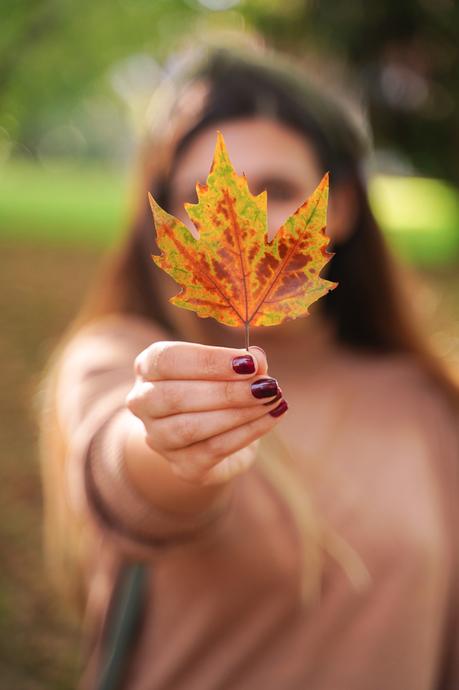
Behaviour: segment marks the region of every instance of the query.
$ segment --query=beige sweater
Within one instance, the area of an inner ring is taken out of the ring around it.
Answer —
[[[459,690],[459,448],[456,423],[443,401],[419,373],[405,372],[399,362],[382,373],[377,364],[370,398],[363,396],[360,422],[340,444],[322,481],[307,487],[323,516],[361,556],[372,578],[369,587],[360,593],[353,590],[345,573],[333,559],[326,557],[322,600],[308,611],[299,604],[299,542],[295,525],[281,496],[259,471],[263,453],[246,473],[237,477],[232,502],[223,513],[206,515],[192,524],[151,506],[130,484],[124,472],[115,419],[128,412],[123,399],[133,384],[133,358],[157,337],[158,329],[139,317],[112,316],[86,327],[66,348],[58,388],[59,421],[70,442],[65,468],[70,506],[89,526],[93,541],[87,568],[87,621],[89,653],[80,689],[92,690],[98,662],[100,636],[116,574],[123,559],[145,561],[148,565],[147,593],[141,631],[129,663],[127,690]],[[377,389],[391,374],[396,382],[396,396],[404,402],[391,407]]]

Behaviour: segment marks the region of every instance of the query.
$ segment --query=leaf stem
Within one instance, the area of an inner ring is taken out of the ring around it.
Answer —
[[[245,322],[245,346],[247,350],[248,352],[249,350],[249,321]]]

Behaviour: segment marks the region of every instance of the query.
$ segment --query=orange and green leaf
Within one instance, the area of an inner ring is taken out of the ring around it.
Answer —
[[[172,277],[182,288],[181,292],[170,300],[174,305],[195,311],[201,317],[211,317],[224,324],[231,326],[270,326],[308,314],[308,307],[338,284],[319,277],[321,271],[333,255],[326,250],[330,240],[325,233],[328,192],[328,174],[326,174],[310,197],[284,223],[270,242],[267,238],[267,192],[254,196],[249,190],[246,177],[237,174],[231,164],[222,134],[218,132],[213,162],[206,183],[196,185],[198,204],[185,203],[185,208],[198,233],[196,238],[183,223],[162,209],[149,194],[156,230],[157,242],[161,255],[151,255],[155,263]]]

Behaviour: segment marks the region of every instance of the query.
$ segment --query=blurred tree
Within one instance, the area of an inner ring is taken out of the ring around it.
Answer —
[[[94,94],[113,100],[112,88],[106,76],[112,66],[134,55],[149,55],[161,62],[196,25],[200,26],[197,35],[213,23],[257,29],[275,46],[300,55],[313,52],[335,58],[352,69],[361,83],[369,105],[376,143],[380,149],[396,147],[420,173],[459,180],[459,63],[457,55],[457,27],[459,23],[459,6],[452,0],[388,0],[378,3],[355,0],[351,2],[309,0],[175,0],[34,0],[2,0],[0,38],[0,123],[4,139],[14,139],[17,147],[36,151],[39,141],[54,126],[71,124],[77,103]]]
[[[334,56],[352,68],[363,86],[378,147],[395,147],[405,154],[410,162],[422,173],[459,181],[459,64],[458,47],[459,5],[453,0],[389,0],[373,3],[362,0],[321,2],[317,0],[269,3],[254,0],[243,5],[244,16],[268,37],[273,44],[300,54],[313,48],[320,53]]]
[[[0,125],[8,136],[33,152],[40,137],[54,124],[61,124],[71,118],[76,104],[89,94],[110,91],[108,80],[101,79],[115,62],[134,53],[149,52],[161,59],[165,57],[174,41],[192,25],[198,11],[185,2],[170,0],[51,0],[4,0],[1,5],[0,34]]]

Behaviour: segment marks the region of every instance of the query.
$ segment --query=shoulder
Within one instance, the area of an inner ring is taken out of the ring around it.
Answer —
[[[121,365],[128,360],[131,361],[133,357],[153,342],[170,338],[170,334],[166,332],[157,324],[143,317],[132,314],[113,313],[89,322],[79,329],[66,344],[62,353],[61,363],[64,368],[72,367],[77,370],[85,369],[89,366],[92,370],[101,366],[108,367],[115,367]]]
[[[56,389],[56,398],[62,418],[68,420],[79,420],[87,410],[106,397],[118,404],[124,397],[135,380],[134,367],[135,357],[153,342],[170,338],[157,324],[139,316],[124,314],[111,314],[85,324],[65,343],[60,352],[57,370]]]
[[[452,404],[445,386],[412,357],[405,355],[387,355],[380,357],[358,357],[349,365],[343,385],[348,392],[349,409],[347,413],[349,442],[355,453],[364,454],[373,459],[372,468],[375,478],[383,473],[396,474],[403,471],[407,482],[414,476],[429,475],[443,481],[449,476],[454,487],[459,490],[457,475],[459,468],[459,412]]]
[[[168,334],[159,324],[151,320],[136,314],[112,313],[93,320],[81,327],[74,337],[71,342],[80,344],[84,342],[94,342],[95,340],[108,341],[129,344],[133,342],[137,343],[142,341],[149,342],[169,337]]]
[[[430,422],[428,429],[438,422],[457,428],[458,410],[454,410],[444,385],[410,354],[392,354],[390,355],[353,357],[349,371],[355,395],[354,399],[361,412],[366,411],[368,416],[376,417],[380,421],[389,424],[391,428],[412,423],[418,426],[423,426],[428,418]]]

